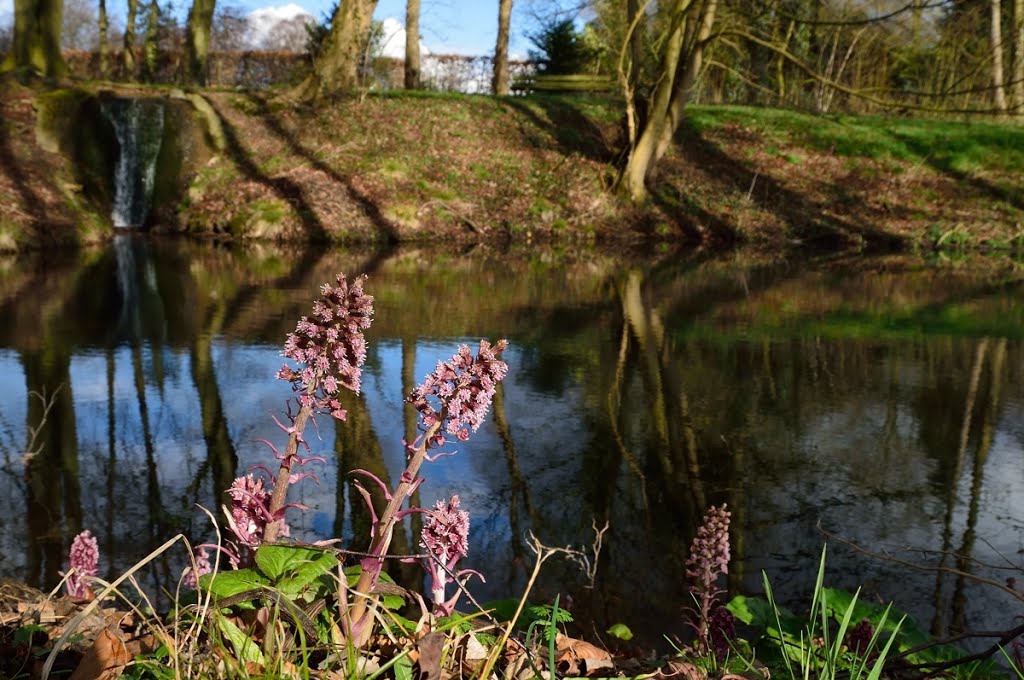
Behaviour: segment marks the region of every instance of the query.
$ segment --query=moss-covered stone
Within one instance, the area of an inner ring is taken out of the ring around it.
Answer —
[[[84,213],[77,220],[86,238],[83,242],[96,240],[97,233],[112,232],[109,216],[115,193],[114,170],[121,149],[115,130],[102,109],[104,99],[141,95],[113,90],[90,91],[84,88],[70,88],[37,94],[35,135],[38,146],[46,151],[63,155],[69,160],[76,186],[68,208]],[[149,223],[174,224],[179,201],[185,194],[192,179],[218,146],[218,131],[210,129],[209,117],[192,99],[180,93],[158,95],[165,105],[163,137],[156,163],[154,187],[151,199]]]

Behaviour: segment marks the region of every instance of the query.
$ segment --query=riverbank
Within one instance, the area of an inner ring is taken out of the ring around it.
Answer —
[[[257,94],[207,91],[208,114],[219,128],[209,153],[187,177],[187,189],[151,216],[153,230],[209,237],[358,242],[447,240],[533,242],[664,242],[780,248],[923,250],[935,248],[1020,250],[1024,236],[1024,127],[991,123],[963,123],[901,118],[819,117],[785,111],[736,107],[693,107],[674,148],[658,168],[648,204],[634,207],[609,191],[622,134],[617,105],[606,99],[579,97],[501,98],[397,93],[353,99],[312,111]],[[84,189],[68,159],[40,148],[35,139],[34,91],[4,82],[0,126],[0,201],[9,208],[0,219],[0,249],[15,250],[39,245],[87,243],[111,235],[105,201]]]

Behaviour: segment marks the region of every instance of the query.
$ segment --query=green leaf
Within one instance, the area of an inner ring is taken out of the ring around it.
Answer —
[[[314,555],[312,559],[305,559],[301,561],[294,561],[291,566],[294,574],[278,581],[277,586],[286,596],[293,600],[316,583],[320,578],[335,568],[338,562],[337,558],[333,552],[322,552]],[[327,585],[328,581],[324,581],[322,585]]]
[[[632,639],[633,635],[629,627],[621,623],[614,623],[606,632],[615,637],[622,640],[627,641]]]
[[[230,597],[249,590],[261,588],[269,585],[269,581],[254,569],[247,568],[237,570],[221,572],[215,574],[206,574],[200,577],[199,581],[200,587],[210,592],[218,598]]]
[[[398,609],[405,605],[405,600],[401,596],[389,594],[382,595],[381,602],[386,609],[393,610]]]
[[[218,622],[220,629],[233,646],[237,657],[241,661],[254,663],[265,667],[266,661],[258,644],[229,619],[223,616],[218,616]]]
[[[320,549],[288,546],[282,545],[263,545],[258,548],[255,555],[255,561],[261,572],[270,578],[272,582],[276,582],[289,573],[296,572],[304,565],[317,562],[322,558],[328,557],[333,561],[331,568],[338,562],[333,553]]]
[[[413,680],[414,676],[412,666],[412,662],[407,655],[395,662],[394,671],[395,680]]]
[[[42,633],[48,638],[49,634],[48,630],[40,625],[32,624],[27,624],[17,629],[14,634],[13,641],[15,646],[26,646],[30,645],[33,638],[34,633]]]

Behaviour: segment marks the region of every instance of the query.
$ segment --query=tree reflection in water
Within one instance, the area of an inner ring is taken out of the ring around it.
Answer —
[[[935,567],[988,574],[974,562],[1014,557],[1024,544],[1021,467],[1024,416],[1020,275],[990,260],[980,269],[925,264],[891,258],[792,262],[749,258],[706,259],[696,255],[634,259],[595,253],[504,253],[482,249],[441,259],[433,251],[355,252],[119,238],[108,250],[9,261],[0,274],[0,361],[11,388],[1,393],[4,432],[0,494],[8,521],[0,532],[0,575],[52,587],[72,536],[84,527],[101,537],[104,574],[117,574],[177,530],[203,542],[213,535],[196,503],[216,511],[229,480],[269,455],[255,439],[280,435],[268,414],[281,410],[288,388],[274,379],[281,344],[320,286],[338,272],[368,274],[377,309],[363,394],[348,401],[349,421],[341,430],[321,420],[313,452],[336,458],[321,471],[322,485],[302,490],[310,511],[292,521],[302,539],[342,538],[345,546],[363,550],[368,532],[367,510],[349,484],[348,470],[362,467],[387,480],[404,467],[402,440],[415,438],[415,419],[401,399],[460,343],[507,335],[510,374],[479,437],[424,469],[420,506],[458,492],[473,524],[468,566],[483,571],[489,581],[473,589],[480,598],[511,596],[523,585],[531,558],[523,535],[530,529],[548,545],[589,545],[593,523],[610,522],[594,591],[572,565],[549,560],[535,596],[570,595],[580,618],[628,623],[653,645],[663,632],[684,632],[686,550],[706,506],[727,502],[733,513],[734,560],[729,588],[757,592],[765,568],[784,596],[800,602],[812,583],[825,529],[861,545]],[[828,566],[830,582],[897,602],[935,630],[1001,627],[1002,596],[955,572],[914,572],[834,543]],[[29,392],[60,390],[40,439],[41,452],[25,466],[19,453],[42,408]],[[147,585],[172,589],[185,555],[170,555],[149,574]],[[419,520],[414,514],[399,530],[393,549],[417,551]],[[420,586],[418,567],[394,567],[406,585]]]

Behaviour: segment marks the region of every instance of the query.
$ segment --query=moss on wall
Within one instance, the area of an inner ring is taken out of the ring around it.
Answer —
[[[109,216],[114,197],[114,168],[120,152],[120,146],[113,126],[104,114],[102,104],[105,99],[118,97],[147,96],[135,92],[126,93],[108,89],[93,91],[81,87],[44,92],[36,96],[36,142],[43,150],[64,155],[68,159],[76,183],[81,187],[82,201],[76,201],[76,208],[85,211],[77,221],[95,237],[98,216],[106,220],[107,229],[113,231]],[[148,223],[174,222],[177,205],[197,170],[211,156],[209,135],[205,117],[187,97],[161,94],[165,107],[163,136],[156,166],[156,173]]]

